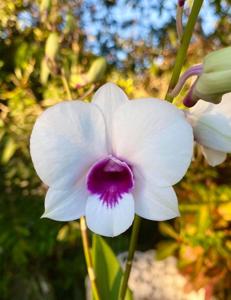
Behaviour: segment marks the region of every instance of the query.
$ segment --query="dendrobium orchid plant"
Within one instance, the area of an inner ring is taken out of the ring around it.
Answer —
[[[43,217],[61,221],[69,221],[85,216],[88,227],[96,233],[106,236],[117,236],[129,228],[133,221],[135,214],[147,219],[160,221],[170,219],[179,215],[177,198],[172,186],[183,177],[191,161],[193,149],[193,138],[192,129],[185,117],[184,113],[166,101],[157,99],[145,99],[129,100],[123,91],[113,83],[107,83],[96,92],[91,103],[80,101],[68,101],[60,103],[48,109],[39,117],[34,126],[30,143],[31,156],[36,170],[42,181],[49,186],[45,201],[45,211]]]
[[[191,37],[203,0],[194,1],[185,32],[183,27],[182,18],[185,1],[178,1],[177,16],[177,30],[180,44],[173,72],[165,99],[171,100],[178,95],[187,79],[192,76],[198,76],[183,101],[186,110],[182,110],[167,101],[153,98],[129,100],[124,92],[113,83],[107,83],[98,90],[90,103],[78,100],[61,102],[43,112],[36,122],[31,135],[30,150],[35,169],[40,178],[49,187],[46,196],[44,217],[59,221],[72,221],[80,218],[81,231],[85,256],[93,293],[96,300],[100,300],[92,264],[91,252],[88,243],[86,225],[94,232],[103,236],[114,237],[126,231],[131,225],[135,217],[128,254],[128,258],[119,292],[119,300],[125,299],[130,271],[138,233],[139,216],[146,219],[159,221],[171,219],[179,216],[178,201],[172,186],[183,178],[192,160],[194,143],[198,144],[209,165],[215,166],[223,162],[227,153],[231,153],[231,93],[231,70],[230,59],[231,47],[213,52],[205,57],[203,64],[192,67],[179,77],[183,65]],[[90,79],[85,84],[95,81],[106,68],[105,61],[99,60],[87,74]],[[68,96],[71,95],[67,81],[63,77]]]

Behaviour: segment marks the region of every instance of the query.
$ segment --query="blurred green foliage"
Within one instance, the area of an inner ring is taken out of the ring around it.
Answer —
[[[47,107],[68,98],[65,86],[70,84],[72,97],[90,100],[91,96],[100,84],[110,80],[120,85],[131,98],[149,96],[163,97],[166,91],[168,82],[175,59],[177,43],[174,18],[149,34],[156,35],[158,48],[142,40],[125,40],[116,35],[106,36],[114,46],[109,50],[102,41],[105,36],[103,32],[97,36],[95,43],[100,45],[101,53],[97,56],[87,48],[87,34],[83,24],[83,10],[90,9],[93,21],[96,2],[86,8],[84,1],[64,0],[43,0],[39,1],[23,0],[6,0],[0,2],[0,189],[0,299],[6,300],[15,299],[25,300],[50,299],[84,299],[86,270],[82,250],[78,222],[62,223],[39,219],[43,211],[43,202],[46,189],[35,174],[29,154],[29,139],[32,126],[37,116]],[[231,265],[230,259],[231,253],[230,227],[231,215],[230,201],[231,165],[229,160],[218,168],[209,168],[199,153],[185,179],[177,188],[181,206],[182,218],[170,223],[160,223],[159,232],[154,230],[155,222],[144,222],[145,233],[154,239],[148,239],[141,236],[138,248],[143,249],[155,247],[158,240],[158,254],[160,258],[175,254],[179,259],[179,267],[188,277],[188,288],[210,287],[222,299],[227,299]],[[199,62],[209,51],[229,44],[231,40],[231,20],[226,8],[230,6],[230,1],[219,1],[211,0],[210,4],[218,17],[216,31],[205,37],[201,31],[200,20],[195,31],[193,42],[189,50],[186,66]],[[126,249],[128,244],[128,234],[112,240],[106,239],[117,253]],[[118,61],[109,54],[130,49],[126,60]],[[112,7],[117,5],[117,1],[102,1],[102,5],[108,14]],[[154,9],[159,11],[168,10],[164,6],[165,1],[159,1]],[[142,1],[129,1],[135,6],[142,12]],[[106,25],[102,21],[103,27],[113,25],[116,21],[109,18]],[[182,100],[180,95],[175,102]],[[124,28],[133,24],[128,22]]]
[[[159,225],[159,231],[169,239],[159,242],[158,247],[158,258],[162,259],[170,255],[175,254],[178,258],[178,265],[181,272],[189,279],[185,288],[189,291],[193,289],[198,290],[203,287],[207,290],[215,294],[218,299],[230,299],[231,265],[231,205],[230,170],[231,164],[230,159],[224,164],[217,168],[208,167],[201,156],[201,153],[197,153],[196,159],[191,166],[184,180],[177,186],[177,190],[180,201],[180,205],[181,217],[172,225],[163,221]]]

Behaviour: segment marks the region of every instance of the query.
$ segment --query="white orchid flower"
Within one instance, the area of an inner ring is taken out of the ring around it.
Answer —
[[[231,153],[231,93],[223,95],[221,103],[215,104],[199,100],[196,105],[191,108],[186,112],[186,116],[191,125],[192,125],[195,141],[199,144],[203,154],[205,157],[209,165],[214,166],[222,163],[226,158],[226,153]]]
[[[108,83],[99,89],[93,97],[92,103],[87,103],[80,101],[71,101],[59,103],[43,112],[36,122],[31,135],[30,148],[32,158],[36,171],[43,182],[49,186],[45,201],[45,212],[43,216],[54,220],[69,221],[85,216],[88,227],[93,231],[104,236],[115,236],[125,231],[132,224],[135,214],[150,220],[165,220],[173,218],[179,215],[177,198],[172,186],[182,178],[190,164],[193,148],[193,140],[192,129],[186,120],[183,113],[170,103],[157,99],[142,99],[134,101],[130,101],[121,89],[114,84]]]

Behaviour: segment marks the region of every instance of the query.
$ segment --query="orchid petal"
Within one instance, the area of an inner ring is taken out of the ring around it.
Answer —
[[[179,181],[185,173],[191,161],[193,150],[193,140],[192,129],[185,119],[184,114],[174,106],[167,102],[157,99],[144,99],[129,102],[122,106],[116,111],[114,119],[113,144],[113,149],[115,156],[128,161],[131,166],[136,168],[148,178],[152,179],[153,184],[160,186],[169,186]]]
[[[32,132],[30,143],[30,149],[33,162],[37,173],[45,184],[60,188],[69,186],[73,186],[94,162],[107,154],[106,146],[105,125],[102,114],[96,106],[78,101],[69,101],[60,103],[48,109],[37,119]]]
[[[227,156],[225,152],[223,152],[215,150],[205,147],[201,146],[201,149],[204,156],[206,160],[210,166],[214,167],[224,162]]]
[[[135,175],[136,181],[136,185],[133,194],[135,201],[135,210],[136,214],[146,219],[160,221],[171,219],[179,216],[178,203],[176,195],[174,189],[171,187],[159,187],[154,185],[154,181],[150,181],[141,174],[136,172]]]
[[[133,221],[134,217],[134,200],[131,194],[126,193],[122,195],[121,199],[119,201],[116,205],[111,207],[107,205],[100,199],[98,195],[93,195],[89,196],[87,200],[86,211],[86,218],[87,226],[94,232],[101,235],[111,237],[116,236],[122,233],[128,229],[131,225]]]
[[[200,105],[195,105],[186,115],[189,121],[192,125],[195,139],[199,144],[208,148],[222,152],[231,152],[231,101],[229,101],[225,98],[221,103],[217,104],[211,104],[207,105],[205,101],[200,100]],[[205,106],[210,107],[209,109],[202,111],[201,108],[202,104],[205,108]]]
[[[122,105],[128,101],[128,99],[126,95],[121,88],[120,88],[116,85],[112,83],[107,83],[97,90],[93,97],[92,103],[96,104],[102,112],[104,116],[106,125],[107,136],[108,142],[108,148],[110,152],[111,150],[112,126],[112,119],[115,112],[118,108],[121,104]]]
[[[42,217],[43,217],[59,221],[69,221],[74,220],[79,218],[85,214],[86,200],[88,195],[82,179],[75,187],[71,189],[65,190],[60,190],[52,188],[52,187],[48,189],[45,200],[45,211]]]
[[[194,114],[197,116],[202,115],[205,113],[207,113],[213,109],[215,105],[215,104],[201,100],[199,100],[193,107],[188,110],[189,113],[190,111],[190,115],[191,113],[193,118]]]
[[[218,111],[221,113],[222,113],[227,117],[231,118],[231,93],[226,93],[228,94],[224,94],[220,103],[216,106]]]
[[[111,123],[111,119],[112,115],[118,107],[122,104],[127,103],[125,102],[129,100],[128,99],[126,95],[123,91],[123,90],[113,83],[109,83],[105,84],[97,90],[93,97],[92,102],[96,104],[102,111],[102,113],[103,111],[105,118],[106,116]]]

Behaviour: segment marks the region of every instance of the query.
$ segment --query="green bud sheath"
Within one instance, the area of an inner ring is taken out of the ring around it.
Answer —
[[[207,73],[222,71],[227,70],[231,70],[231,47],[227,47],[210,53],[204,58],[203,67],[204,72]]]
[[[196,100],[197,99],[202,99],[206,101],[217,103],[219,102],[223,94],[231,92],[231,46],[226,48],[212,52],[205,57],[203,67],[203,72],[199,77],[196,83],[192,93],[192,98]]]
[[[216,94],[223,94],[227,93],[231,91],[231,69],[229,70],[216,72],[210,73],[204,73],[200,76],[195,89],[196,93],[207,95]]]

